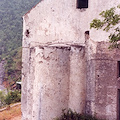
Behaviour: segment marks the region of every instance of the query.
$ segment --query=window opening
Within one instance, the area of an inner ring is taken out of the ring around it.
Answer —
[[[117,112],[118,110],[118,114],[117,117],[118,115],[118,120],[120,120],[120,89],[118,89],[118,108]]]
[[[118,77],[120,77],[120,62],[119,60],[117,64],[119,65],[117,65],[118,69]]]
[[[77,0],[77,8],[80,9],[84,8],[88,8],[88,0]]]
[[[89,31],[85,31],[85,40],[89,39]]]
[[[89,31],[85,31],[85,34],[89,35]]]
[[[26,37],[29,37],[30,32],[27,28],[25,35],[26,33]]]

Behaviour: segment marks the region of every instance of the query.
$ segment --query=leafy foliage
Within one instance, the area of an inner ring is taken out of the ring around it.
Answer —
[[[109,36],[110,43],[112,43],[110,47],[111,48],[118,48],[119,46],[118,41],[120,41],[120,29],[119,25],[120,19],[120,15],[116,12],[118,8],[119,10],[120,6],[117,6],[117,8],[114,7],[108,10],[104,11],[103,11],[99,14],[101,17],[101,19],[93,19],[93,20],[90,24],[90,28],[94,28],[98,30],[98,29],[102,29],[107,32],[111,29],[112,29],[112,32]]]
[[[9,91],[7,95],[5,97],[5,102],[8,106],[9,105],[12,103],[20,102],[21,100],[21,93],[18,91]]]
[[[21,100],[21,92],[16,90],[14,91],[8,91],[8,92],[6,95],[4,91],[0,91],[0,108],[6,105],[10,105],[12,103],[20,102]]]
[[[70,109],[66,112],[64,109],[63,112],[60,118],[55,119],[58,120],[103,120],[101,119],[97,119],[96,117],[89,115],[80,114],[72,111],[72,109],[71,111]]]

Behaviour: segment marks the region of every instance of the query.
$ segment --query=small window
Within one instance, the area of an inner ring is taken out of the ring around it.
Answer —
[[[118,111],[117,109],[118,113],[117,111],[118,119],[119,120],[120,120],[120,89],[118,89],[118,103],[117,107]]]
[[[89,31],[85,31],[85,40],[89,39]]]
[[[77,0],[77,8],[80,9],[84,8],[88,8],[88,0]]]
[[[29,37],[30,33],[31,32],[27,29],[25,33],[26,37]]]
[[[118,77],[120,77],[120,62],[119,60],[117,64],[119,65],[117,65],[118,69]]]

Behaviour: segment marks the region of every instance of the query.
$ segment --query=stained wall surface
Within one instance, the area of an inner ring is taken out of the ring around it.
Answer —
[[[71,47],[70,58],[70,77],[69,82],[70,80],[69,89],[69,98],[68,107],[72,109],[72,110],[77,112],[80,113],[85,113],[85,109],[86,93],[86,62],[85,58],[86,60],[85,53],[85,47],[73,46]]]
[[[63,109],[68,109],[70,108],[76,111],[81,111],[81,112],[85,111],[85,107],[83,103],[85,103],[85,79],[86,75],[84,74],[85,70],[83,66],[85,63],[85,48],[82,46],[76,45],[78,46],[58,45],[52,45],[46,46],[41,45],[37,46],[32,46],[28,49],[29,53],[29,61],[23,61],[23,65],[26,66],[28,71],[26,71],[26,67],[23,67],[23,72],[26,76],[23,76],[23,83],[22,106],[23,120],[52,120],[52,119],[60,116]],[[23,52],[23,58],[26,59],[26,57]],[[79,92],[75,94],[75,90],[79,90]],[[27,49],[27,48],[23,48],[23,51]],[[76,58],[76,62],[74,61]],[[79,66],[78,64],[79,61]]]
[[[24,36],[25,36],[27,29],[29,32],[29,40],[26,42],[41,42],[39,43],[62,42],[79,43],[84,44],[85,41],[84,36],[84,32],[88,30],[90,30],[90,33],[91,35],[91,39],[98,41],[108,40],[108,35],[109,33],[104,32],[106,31],[99,30],[99,31],[92,29],[91,30],[90,29],[90,22],[95,18],[99,18],[99,13],[105,10],[118,5],[120,2],[117,0],[100,0],[98,1],[88,0],[88,8],[82,9],[77,9],[77,0],[69,0],[69,2],[66,0],[56,0],[52,1],[48,0],[42,0],[39,4],[26,14],[25,14],[23,18],[24,22],[23,31]]]
[[[95,18],[99,18],[99,13],[102,11],[118,5],[120,1],[116,0],[101,0],[97,1],[89,0],[88,8],[82,9],[77,9],[77,0],[57,0],[43,0],[38,4],[30,11],[23,16],[23,56],[22,60],[23,64],[22,75],[22,120],[52,120],[54,117],[62,115],[61,114],[62,109],[67,108],[65,109],[71,108],[74,112],[74,110],[81,113],[85,112],[91,114],[96,114],[98,117],[107,118],[111,120],[117,119],[117,115],[118,111],[117,107],[118,103],[117,98],[117,92],[119,88],[119,84],[117,76],[117,61],[120,61],[119,50],[109,51],[107,42],[100,42],[103,41],[108,41],[109,32],[107,33],[101,30],[98,31],[90,28],[90,22]],[[87,40],[84,35],[85,31],[89,31],[89,35]]]
[[[119,109],[119,105],[118,90],[120,89],[119,86],[120,84],[118,78],[119,80],[118,73],[119,69],[118,68],[118,62],[120,59],[120,50],[118,49],[111,50],[109,49],[108,48],[110,44],[105,42],[97,42],[96,45],[91,44],[90,45],[91,41],[89,41],[89,45],[88,51],[89,49],[89,55],[91,52],[91,56],[89,57],[87,57],[87,88],[86,96],[87,94],[86,101],[86,113],[89,114],[95,115],[100,118],[111,120],[116,120],[118,119]],[[92,53],[92,49],[90,50],[89,48],[93,48],[93,46],[96,46],[96,53]]]

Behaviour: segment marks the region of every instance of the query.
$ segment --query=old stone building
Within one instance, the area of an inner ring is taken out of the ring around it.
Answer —
[[[109,33],[104,32],[106,31],[90,29],[90,22],[95,18],[99,17],[99,13],[102,11],[118,5],[120,2],[119,0],[54,0],[43,0],[39,3],[31,10],[23,16],[23,51],[22,88],[22,120],[51,120],[61,115],[62,109],[68,109],[70,108],[74,111],[81,113],[85,113],[95,115],[98,117],[103,118],[110,120],[120,120],[120,78],[120,50],[116,49],[112,50],[107,49],[109,45],[108,41],[108,37]]]

